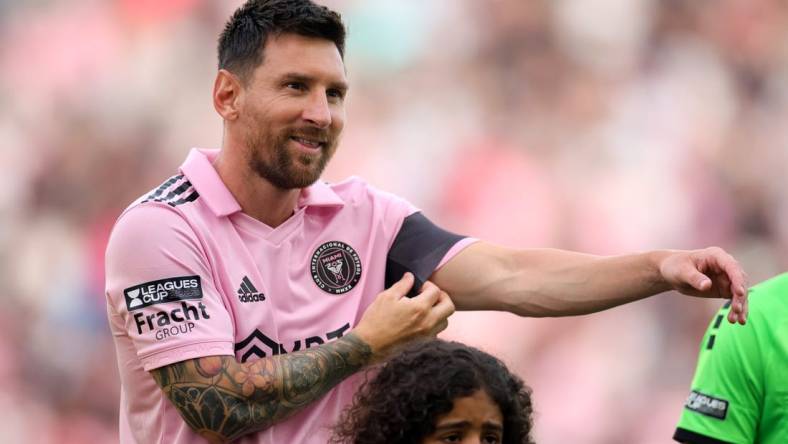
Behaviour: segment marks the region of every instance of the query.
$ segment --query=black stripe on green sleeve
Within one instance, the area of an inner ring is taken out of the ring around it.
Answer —
[[[678,427],[673,435],[673,439],[681,443],[692,444],[732,444],[728,441],[725,441],[704,435],[679,427]]]

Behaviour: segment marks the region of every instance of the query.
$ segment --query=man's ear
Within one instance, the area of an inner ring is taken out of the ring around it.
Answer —
[[[237,119],[239,114],[239,107],[242,88],[240,79],[232,73],[224,69],[220,69],[217,74],[215,79],[213,91],[213,103],[216,110],[223,118],[226,121],[231,121]]]

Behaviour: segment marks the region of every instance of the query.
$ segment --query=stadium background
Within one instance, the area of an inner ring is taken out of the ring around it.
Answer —
[[[332,181],[357,173],[376,185],[407,197],[438,223],[458,231],[516,247],[552,246],[608,254],[661,247],[692,248],[716,243],[737,255],[755,282],[788,268],[788,48],[786,3],[775,0],[607,0],[581,1],[340,0],[327,2],[342,12],[350,29],[347,64],[352,85],[344,143],[324,177]],[[215,38],[238,1],[165,0],[0,1],[0,319],[0,440],[6,442],[71,443],[116,441],[118,390],[114,353],[104,317],[102,253],[112,221],[127,203],[171,174],[191,146],[211,147],[220,144],[221,124],[211,105],[210,91],[215,70]],[[538,443],[668,443],[691,380],[699,339],[719,301],[692,300],[671,294],[592,316],[551,320],[521,320],[507,314],[457,314],[447,334],[497,354],[518,371],[534,389]]]

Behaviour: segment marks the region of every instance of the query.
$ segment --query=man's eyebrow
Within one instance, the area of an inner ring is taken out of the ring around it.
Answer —
[[[310,82],[314,80],[314,78],[305,74],[294,72],[289,72],[282,75],[281,78],[284,80],[307,82]]]
[[[302,73],[294,72],[289,72],[282,75],[281,77],[283,81],[293,81],[307,83],[311,83],[315,81],[315,77],[307,75]],[[344,92],[348,90],[349,86],[347,82],[343,81],[334,81],[329,83],[329,87],[333,89],[337,89]]]

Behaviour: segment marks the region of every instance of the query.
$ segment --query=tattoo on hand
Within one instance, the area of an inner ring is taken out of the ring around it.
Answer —
[[[221,442],[235,439],[243,435],[264,429],[300,410],[323,395],[340,382],[363,367],[373,357],[370,347],[352,332],[336,341],[298,352],[273,356],[242,364],[230,356],[213,356],[175,363],[152,371],[153,377],[176,407],[187,424],[195,431],[213,442]]]

